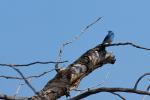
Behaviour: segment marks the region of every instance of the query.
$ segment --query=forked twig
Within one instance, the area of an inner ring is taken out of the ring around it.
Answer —
[[[28,86],[34,93],[38,95],[36,91],[33,87],[28,81],[20,70],[14,67],[9,67],[11,68],[17,72],[23,79]]]
[[[84,28],[82,29],[84,30],[81,30],[80,34],[74,37],[72,40],[64,42],[60,47],[57,59],[57,62],[60,62],[62,58],[62,56],[63,50],[65,46],[72,43],[80,38],[88,29],[99,21],[102,17],[100,17],[95,20],[95,21],[88,25]],[[55,65],[55,69],[59,69],[59,63],[56,63]],[[56,70],[57,72],[59,71],[57,70]]]

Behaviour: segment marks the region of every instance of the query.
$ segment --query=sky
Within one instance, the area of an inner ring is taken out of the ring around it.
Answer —
[[[149,28],[150,24],[150,11],[149,13],[150,5],[149,7],[150,1],[148,0],[0,0],[0,47],[1,45],[0,54],[0,63],[15,64],[24,64],[36,61],[56,61],[59,49],[62,43],[66,41],[71,40],[80,33],[82,29],[99,17],[104,17],[100,21],[93,26],[86,32],[76,41],[69,45],[64,49],[62,60],[68,60],[68,62],[60,65],[64,67],[70,64],[78,58],[85,52],[98,44],[100,44],[107,33],[108,30],[112,30],[115,34],[114,43],[119,42],[126,42],[128,41],[146,47],[150,47],[149,42],[150,32]],[[80,84],[79,89],[83,89],[94,86],[104,81],[106,81],[100,87],[123,87],[132,88],[137,79],[143,74],[150,71],[150,66],[149,61],[150,55],[150,51],[147,51],[134,48],[130,46],[121,46],[117,47],[110,47],[106,49],[115,55],[116,59],[116,63],[113,65],[109,64],[102,67],[96,70],[82,80]],[[25,83],[22,81],[7,79],[0,78],[0,92],[10,95],[14,95],[19,85]],[[24,74],[26,76],[33,75],[37,75],[43,72],[54,68],[54,64],[50,64],[46,65],[34,65],[34,66],[19,68]],[[52,72],[40,78],[31,80],[31,83],[36,90],[40,91],[50,79],[54,77],[56,73]],[[109,93],[99,93],[88,97],[84,100],[100,100],[98,99],[107,100],[119,100],[119,98]],[[19,76],[18,74],[8,67],[0,66],[0,75]],[[18,96],[30,96],[34,95],[31,89],[27,86],[23,85],[20,90]],[[144,96],[133,94],[121,93],[121,95],[125,96],[127,100],[141,100]],[[139,83],[138,89],[146,90],[146,88],[149,84],[148,77],[146,77]],[[64,96],[61,100],[66,99]],[[150,99],[148,96],[145,100]],[[108,78],[106,79],[107,74]]]

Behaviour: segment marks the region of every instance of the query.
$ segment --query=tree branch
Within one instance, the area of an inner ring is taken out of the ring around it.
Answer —
[[[43,97],[49,100],[55,100],[59,98],[64,95],[69,96],[69,92],[73,89],[77,87],[78,87],[78,85],[83,78],[88,75],[96,69],[103,66],[105,64],[114,64],[116,59],[115,58],[113,54],[106,51],[104,46],[100,44],[95,47],[91,49],[86,52],[74,62],[71,64],[65,69],[59,71],[53,79],[49,81],[46,85],[41,91],[39,94]],[[36,96],[32,97],[32,100],[37,100],[37,98],[39,97]]]
[[[50,61],[45,62],[37,61],[36,62],[32,62],[27,64],[0,64],[0,66],[4,66],[17,67],[29,66],[37,64],[47,64],[54,63],[52,64],[60,63],[64,63],[69,61],[62,61],[58,62]]]
[[[150,50],[150,48],[146,48],[135,44],[130,42],[123,42],[125,43],[118,42],[120,43],[107,44],[105,44],[106,47],[113,46],[120,46],[129,45],[139,49]]]
[[[101,87],[103,88],[92,89],[87,91],[72,98],[68,99],[69,100],[79,100],[89,96],[93,94],[99,93],[102,92],[119,92],[132,93],[144,95],[150,95],[150,92],[139,90],[132,89],[128,88],[111,88]]]
[[[56,69],[52,69],[48,71],[46,71],[38,75],[36,75],[25,77],[25,79],[36,78],[37,78],[41,77],[50,72],[54,71]],[[10,76],[0,75],[1,78],[12,79],[24,80],[22,79],[24,78],[20,77]]]
[[[150,75],[150,73],[147,73],[143,74],[143,75],[139,77],[134,86],[134,90],[135,88],[136,90],[139,83],[145,76]]]

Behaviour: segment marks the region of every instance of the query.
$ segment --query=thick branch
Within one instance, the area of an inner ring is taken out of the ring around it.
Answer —
[[[60,70],[54,78],[47,83],[47,84],[39,94],[45,99],[51,100],[55,100],[60,97],[64,95],[69,96],[69,91],[77,87],[81,80],[83,78],[89,74],[96,69],[103,66],[105,64],[114,64],[115,62],[115,58],[112,54],[107,52],[104,45],[99,45],[94,48],[89,50],[85,53],[79,58],[74,62],[67,67],[66,69],[62,70]],[[42,100],[39,97],[35,96],[31,98],[34,100]]]
[[[88,91],[76,96],[76,97],[71,98],[68,100],[79,100],[86,97],[90,96],[90,95],[102,92],[121,92],[132,93],[144,95],[150,95],[150,92],[138,90],[127,88],[109,88],[103,87],[101,88],[94,89],[88,90]]]

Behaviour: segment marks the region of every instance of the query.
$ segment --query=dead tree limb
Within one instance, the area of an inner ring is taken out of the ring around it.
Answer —
[[[71,64],[65,69],[64,69],[57,73],[55,77],[47,83],[45,87],[39,93],[42,98],[35,96],[31,97],[32,100],[40,100],[44,99],[49,100],[55,100],[59,98],[64,95],[69,96],[69,92],[73,89],[77,87],[81,80],[82,79],[96,69],[101,67],[105,64],[114,64],[116,59],[115,59],[114,55],[110,53],[105,50],[105,46],[100,44],[95,47],[91,49],[86,52],[74,62]]]

